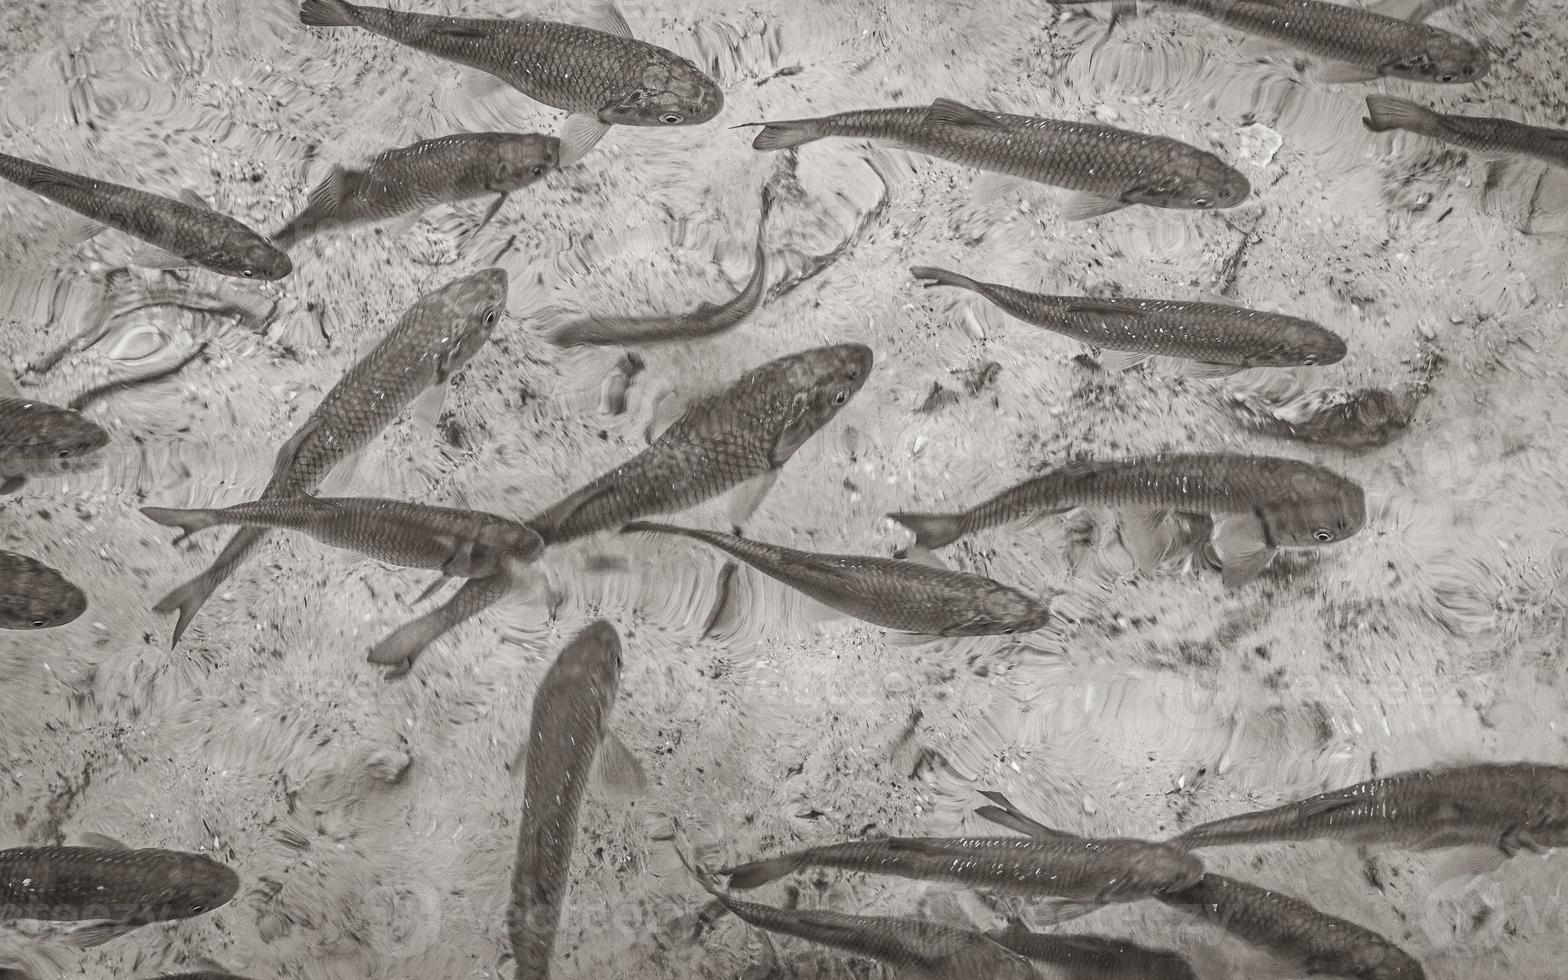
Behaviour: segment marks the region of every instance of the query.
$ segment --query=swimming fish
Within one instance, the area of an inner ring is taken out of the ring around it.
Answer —
[[[98,226],[110,227],[133,236],[153,247],[140,250],[132,261],[139,265],[161,268],[178,268],[195,265],[226,275],[248,279],[279,280],[289,275],[293,268],[288,256],[241,222],[211,209],[197,194],[186,190],[177,200],[69,172],[0,153],[0,176],[89,218]]]
[[[0,629],[15,630],[55,628],[76,620],[87,609],[88,601],[84,593],[54,569],[32,558],[0,549]]]
[[[1373,132],[1401,130],[1429,137],[1492,157],[1519,156],[1530,158],[1557,167],[1568,168],[1568,130],[1533,126],[1503,118],[1440,113],[1409,100],[1383,95],[1369,95],[1366,100],[1368,116],[1363,118],[1364,127]]]
[[[694,403],[641,453],[526,521],[551,545],[624,525],[635,518],[682,510],[746,484],[738,499],[758,500],[786,462],[860,390],[873,366],[872,351],[862,344],[850,343],[816,348],[778,358],[759,367],[725,389]]]
[[[1048,606],[1027,595],[982,576],[933,567],[919,562],[871,556],[819,554],[768,544],[735,535],[640,521],[627,524],[622,531],[673,534],[699,540],[741,560],[774,579],[850,616],[877,625],[913,633],[948,636],[973,636],[1029,632],[1043,627],[1050,619]]]
[[[1511,763],[1414,770],[1379,778],[1269,809],[1216,820],[1193,827],[1167,842],[1176,847],[1193,848],[1261,842],[1333,839],[1356,844],[1386,844],[1418,850],[1469,845],[1493,846],[1509,857],[1525,849],[1540,853],[1568,844],[1568,767],[1532,763]]]
[[[363,448],[412,403],[418,414],[434,422],[450,379],[482,349],[506,309],[508,278],[506,271],[493,267],[456,280],[418,299],[381,341],[348,371],[276,455],[273,475],[261,498],[291,497],[314,492],[337,465]],[[208,569],[168,594],[153,607],[157,613],[179,612],[172,639],[176,645],[207,598],[269,533],[265,528],[247,527],[236,533]]]
[[[1316,547],[1344,540],[1361,529],[1367,512],[1361,486],[1323,467],[1283,458],[1229,454],[1166,453],[1112,460],[1071,462],[1017,485],[964,512],[949,514],[898,513],[887,515],[915,533],[918,546],[938,549],[970,533],[1027,518],[1032,520],[1086,506],[1108,506],[1126,511],[1122,537],[1135,549],[1138,541],[1151,539],[1169,513],[1208,515],[1215,519],[1211,542],[1227,588],[1236,588],[1258,576],[1280,548]],[[1135,554],[1141,567],[1152,567],[1164,556]]]
[[[58,921],[104,920],[104,924],[86,927],[71,934],[71,942],[81,946],[97,946],[147,923],[187,918],[209,912],[229,902],[238,891],[239,877],[231,868],[200,854],[151,848],[132,849],[94,834],[94,846],[22,847],[0,851],[0,919],[34,919]]]
[[[28,476],[45,476],[91,469],[103,461],[99,451],[109,443],[110,437],[103,428],[72,410],[33,400],[0,394],[0,494],[12,493],[22,488]]]
[[[527,748],[523,812],[512,881],[512,902],[508,912],[508,928],[518,980],[547,980],[570,869],[579,811],[596,758],[609,735],[609,720],[618,693],[622,661],[621,641],[612,625],[600,619],[588,625],[559,654],[539,685],[533,703]]]
[[[402,218],[409,226],[431,206],[462,201],[494,193],[498,195],[475,230],[484,227],[499,211],[511,193],[540,180],[557,167],[560,148],[557,138],[531,133],[474,132],[454,134],[385,151],[360,170],[334,165],[326,178],[309,194],[306,207],[273,237],[274,244],[285,249],[323,230]]]
[[[1068,220],[1086,219],[1136,205],[1164,208],[1204,210],[1235,207],[1251,193],[1247,178],[1214,155],[1177,140],[1100,125],[983,111],[948,99],[938,99],[929,106],[851,111],[818,118],[747,124],[763,126],[752,144],[758,150],[777,150],[828,137],[872,139],[968,166],[1065,188],[1075,193],[1062,208]]]
[[[1320,911],[1299,899],[1209,872],[1189,888],[1156,896],[1165,904],[1195,914],[1286,961],[1307,974],[1375,980],[1424,980],[1425,974],[1419,962],[1385,937],[1351,922]]]
[[[1364,388],[1345,391],[1326,390],[1302,391],[1295,385],[1286,385],[1281,391],[1255,390],[1233,390],[1225,394],[1222,404],[1240,423],[1251,429],[1276,437],[1358,451],[1387,445],[1406,430],[1413,416],[1414,400],[1380,388]]]
[[[318,27],[358,27],[426,53],[482,71],[539,102],[570,113],[560,137],[560,166],[580,161],[613,125],[669,127],[695,125],[710,121],[724,106],[723,94],[716,82],[686,59],[665,48],[637,40],[614,3],[604,2],[597,7],[594,28],[535,19],[476,19],[408,13],[336,0],[303,0],[300,13],[301,24]]]
[[[1319,76],[1325,82],[1361,82],[1387,76],[1431,83],[1471,83],[1489,74],[1490,58],[1479,46],[1455,34],[1408,19],[1398,19],[1352,5],[1318,0],[1162,0],[1169,5],[1197,13],[1238,30],[1279,42],[1332,62]],[[1078,5],[1099,0],[1050,0],[1054,5]]]
[[[510,570],[504,569],[484,577],[468,578],[443,605],[403,625],[373,647],[368,656],[369,662],[394,668],[388,676],[401,676],[409,672],[417,659],[428,647],[453,629],[484,611],[504,597],[517,583]]]
[[[1083,934],[1034,933],[1015,918],[1007,928],[988,931],[985,935],[996,943],[1048,968],[1050,980],[1198,980],[1198,976],[1188,962],[1176,953],[1144,947],[1126,940]]]
[[[560,347],[587,345],[620,345],[643,346],[716,336],[742,323],[761,305],[768,278],[768,268],[765,246],[766,221],[772,205],[772,191],[765,185],[761,213],[755,245],[753,270],[745,287],[735,296],[721,304],[703,303],[690,312],[637,317],[603,316],[574,320],[552,330],[549,335],[550,342]]]
[[[1039,295],[1006,286],[982,282],[937,267],[912,267],[910,273],[930,286],[954,286],[975,292],[1014,317],[1113,353],[1101,357],[1106,370],[1126,370],[1156,355],[1184,359],[1186,374],[1218,378],[1246,368],[1334,364],[1346,355],[1346,343],[1337,334],[1307,319],[1215,303],[1141,299],[1104,300],[1085,297]]]

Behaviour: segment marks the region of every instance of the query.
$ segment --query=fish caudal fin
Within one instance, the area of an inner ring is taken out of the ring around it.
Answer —
[[[1391,96],[1374,94],[1366,97],[1368,116],[1363,118],[1364,127],[1373,132],[1384,132],[1392,130],[1406,130],[1420,133],[1430,129],[1437,116],[1433,111],[1412,101]]]
[[[747,125],[762,125],[762,129],[755,138],[752,145],[754,149],[768,151],[794,147],[817,140],[824,136],[819,127],[819,120],[810,119],[746,124]]]
[[[975,280],[951,271],[933,267],[916,266],[909,269],[911,274],[915,279],[923,280],[922,285],[928,288],[936,286],[949,286],[972,290],[978,290],[979,284]]]
[[[206,572],[169,593],[152,608],[154,612],[164,614],[177,611],[178,615],[170,647],[177,646],[197,613],[223,579],[211,577]]]
[[[934,550],[949,544],[963,536],[962,516],[954,514],[935,514],[891,513],[888,517],[913,532],[916,537],[916,544],[920,547]]]
[[[145,507],[140,511],[150,519],[162,525],[179,528],[184,532],[171,543],[178,544],[195,532],[222,524],[223,520],[217,511],[204,509],[185,509]]]
[[[797,870],[802,866],[802,859],[796,855],[784,855],[774,858],[745,864],[720,870],[716,873],[729,877],[728,886],[733,890],[747,890],[757,888],[784,877]]]
[[[303,25],[317,27],[344,27],[357,25],[356,8],[345,0],[303,0],[300,11],[300,21]]]

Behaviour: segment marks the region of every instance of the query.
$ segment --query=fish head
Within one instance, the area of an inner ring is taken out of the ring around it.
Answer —
[[[1490,57],[1482,48],[1466,40],[1443,32],[1430,33],[1423,48],[1408,57],[1385,63],[1380,68],[1382,74],[1418,81],[1442,83],[1470,83],[1483,77],[1490,72]]]
[[[240,880],[238,874],[226,865],[201,855],[181,854],[178,861],[168,871],[165,890],[161,898],[164,906],[157,911],[169,918],[185,918],[205,913],[226,905],[238,891]]]
[[[500,268],[489,268],[453,281],[427,298],[453,328],[442,333],[445,349],[438,352],[439,380],[445,380],[460,371],[486,344],[506,311],[509,282],[509,275]]]
[[[486,519],[479,532],[479,543],[509,558],[523,562],[533,562],[543,551],[546,545],[538,532],[525,524],[498,518]]]
[[[783,374],[783,387],[792,397],[787,426],[794,431],[793,439],[801,440],[825,426],[863,386],[873,366],[873,354],[869,347],[855,343],[816,348],[783,358],[768,365]]]
[[[1349,967],[1347,974],[1372,980],[1425,980],[1426,974],[1418,961],[1390,942],[1380,939],[1365,939],[1354,943],[1352,949],[1348,951]]]
[[[1137,874],[1129,877],[1129,882],[1140,894],[1178,892],[1195,886],[1203,879],[1205,872],[1202,861],[1198,856],[1167,844],[1144,841],[1125,841],[1129,847],[1136,847],[1142,852],[1136,855]]]
[[[1270,332],[1268,338],[1248,359],[1249,366],[1263,367],[1268,366],[1325,365],[1337,363],[1345,357],[1348,349],[1344,338],[1314,322],[1292,318],[1281,318]]]
[[[716,82],[690,62],[671,52],[658,49],[651,53],[636,87],[620,99],[600,108],[598,115],[600,121],[609,124],[663,127],[701,124],[714,118],[724,106],[724,95]]]
[[[997,584],[981,596],[971,617],[949,635],[1010,635],[1031,632],[1042,628],[1048,624],[1051,618],[1048,604],[1017,590]]]
[[[613,625],[602,618],[591,623],[580,632],[557,657],[557,666],[587,688],[604,693],[611,699],[618,688],[622,662],[622,643]]]
[[[32,560],[0,553],[0,573],[7,581],[7,588],[0,592],[0,629],[23,630],[56,628],[74,621],[87,609],[88,600],[81,590],[52,569]]]
[[[111,441],[108,433],[95,423],[72,410],[37,402],[19,404],[15,399],[9,400],[15,411],[6,413],[8,424],[5,432],[0,433],[0,472],[18,475],[40,475],[82,471],[93,468],[101,462],[99,451]]]
[[[488,190],[500,193],[507,193],[528,185],[542,178],[558,167],[560,158],[560,140],[554,136],[531,133],[511,135],[499,146],[494,168],[487,182]]]
[[[1195,152],[1178,157],[1168,171],[1151,175],[1149,182],[1132,187],[1122,196],[1127,202],[1162,208],[1208,210],[1234,207],[1244,202],[1251,192],[1250,182],[1241,173],[1210,153]]]
[[[1301,476],[1294,490],[1284,502],[1268,505],[1263,516],[1275,547],[1312,547],[1330,544],[1343,540],[1357,533],[1364,526],[1366,514],[1364,493],[1358,485],[1330,474],[1313,474]]]
[[[227,237],[209,254],[200,255],[202,264],[231,276],[253,280],[276,281],[287,277],[293,270],[292,262],[287,254],[264,239],[259,238],[247,228],[240,227]]]

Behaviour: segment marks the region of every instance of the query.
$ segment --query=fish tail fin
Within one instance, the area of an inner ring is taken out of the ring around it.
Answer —
[[[300,21],[303,25],[317,27],[338,27],[357,26],[357,8],[344,0],[303,0],[300,11]]]
[[[962,537],[964,533],[962,515],[956,514],[937,514],[892,513],[887,516],[916,534],[916,544],[920,547],[933,550],[945,546]]]
[[[223,523],[220,512],[212,509],[187,509],[143,507],[140,512],[155,522],[165,526],[180,528],[183,533],[173,540],[173,544],[180,543],[197,531],[213,527]]]
[[[172,591],[152,607],[154,612],[164,614],[177,611],[178,615],[170,647],[177,646],[194,617],[210,596],[241,562],[268,534],[268,529],[245,527],[236,533],[210,567],[197,576]]]
[[[821,131],[819,119],[802,119],[782,121],[744,124],[748,126],[759,125],[763,127],[753,141],[753,148],[759,150],[777,150],[799,146],[823,138],[826,134]]]
[[[910,272],[913,277],[920,280],[929,280],[921,284],[928,288],[935,286],[949,286],[978,291],[980,284],[975,280],[957,273],[934,267],[915,266],[910,268]]]
[[[1420,133],[1430,129],[1437,116],[1435,112],[1410,100],[1379,94],[1366,96],[1368,116],[1363,118],[1364,127],[1373,132],[1384,132],[1392,130],[1405,130]]]
[[[717,873],[728,877],[730,890],[747,890],[759,887],[786,876],[799,869],[803,862],[799,855],[786,854],[773,858],[719,870]]]

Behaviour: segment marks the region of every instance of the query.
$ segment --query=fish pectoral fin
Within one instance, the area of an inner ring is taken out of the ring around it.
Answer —
[[[413,402],[410,409],[411,417],[433,427],[439,423],[449,387],[449,381],[443,381],[426,388]]]
[[[1328,84],[1354,83],[1371,81],[1382,77],[1383,71],[1349,63],[1336,62],[1321,66],[1316,73],[1318,81]]]
[[[814,432],[808,410],[810,402],[809,394],[799,391],[794,397],[789,412],[789,418],[781,429],[770,454],[770,459],[776,467],[781,466],[801,448]]]
[[[1200,361],[1185,359],[1177,359],[1179,364],[1178,371],[1181,376],[1197,379],[1215,379],[1227,377],[1235,374],[1244,369],[1242,366]]]
[[[743,483],[731,493],[727,509],[727,516],[731,526],[737,529],[743,528],[759,508],[777,481],[780,471],[777,467],[767,471]]]
[[[584,25],[624,39],[635,39],[632,31],[623,14],[613,0],[599,0],[593,5]]]
[[[461,84],[461,88],[466,96],[476,99],[483,99],[512,87],[502,79],[487,72],[476,69],[464,75]]]
[[[86,949],[97,947],[128,934],[137,928],[138,924],[112,921],[89,924],[69,931],[64,938],[66,943],[77,948]]]
[[[647,788],[647,777],[638,759],[619,737],[612,733],[606,733],[595,754],[593,774],[595,780],[618,797],[637,797],[643,795]]]
[[[1146,352],[1103,350],[1099,355],[1098,359],[1102,368],[1109,373],[1118,373],[1127,371],[1149,361],[1153,354]]]
[[[1434,884],[1456,879],[1467,879],[1495,872],[1509,857],[1496,847],[1484,847],[1470,846],[1460,848],[1447,855],[1432,867],[1432,880]]]
[[[82,846],[87,847],[114,850],[130,850],[128,845],[112,837],[94,832],[85,832],[78,835]]]
[[[323,480],[317,492],[322,496],[339,496],[355,483],[368,447],[361,447],[349,454],[332,468]]]
[[[470,240],[486,227],[498,214],[507,201],[509,196],[507,193],[499,193],[494,201],[487,209],[474,229],[470,234]]]
[[[559,154],[559,166],[563,168],[576,163],[584,158],[610,130],[611,124],[601,120],[596,116],[583,113],[574,113],[568,116],[559,134],[560,149]]]
[[[1211,543],[1221,563],[1223,583],[1228,590],[1238,588],[1255,578],[1273,558],[1276,550],[1268,545],[1265,530],[1261,520],[1256,514],[1227,514],[1216,521],[1211,536]]]
[[[425,209],[421,208],[402,215],[391,221],[388,227],[388,233],[394,237],[401,237],[407,235],[419,224],[425,213]]]
[[[1085,220],[1118,211],[1129,206],[1127,202],[1111,197],[1084,192],[1072,192],[1067,195],[1061,205],[1062,216],[1065,220],[1074,221]]]
[[[890,850],[894,851],[935,856],[949,856],[952,852],[947,846],[920,838],[909,838],[889,837],[880,842]]]
[[[963,103],[948,98],[937,98],[930,105],[924,118],[924,122],[964,126],[977,126],[995,129],[1012,129],[1004,120]]]
[[[1027,183],[1022,179],[1009,175],[986,171],[976,178],[971,187],[971,196],[977,205],[986,207],[1009,196]]]
[[[673,391],[665,391],[658,396],[644,431],[645,442],[650,445],[655,442],[686,415],[691,406],[689,401]]]
[[[79,245],[96,237],[108,229],[106,224],[86,217],[74,215],[67,219],[65,224],[61,231],[61,236],[64,241],[73,247]]]
[[[193,262],[150,243],[143,243],[134,250],[129,259],[131,264],[142,268],[160,270],[177,270],[190,268],[196,265]]]
[[[1030,836],[1043,839],[1059,838],[1071,838],[1077,836],[1050,827],[1026,815],[1002,793],[995,791],[981,791],[981,795],[991,801],[991,805],[978,808],[976,813],[989,820]]]
[[[1085,916],[1105,907],[1105,903],[1079,901],[1062,898],[1050,898],[1037,902],[1034,906],[1034,915],[1037,925],[1054,926]]]
[[[214,210],[209,202],[199,193],[191,189],[186,188],[179,191],[177,197],[181,202],[193,207],[199,208],[210,211]]]
[[[1123,512],[1122,527],[1122,539],[1133,559],[1138,570],[1147,573],[1152,571],[1170,555],[1174,544],[1172,536],[1164,526],[1173,514],[1170,510],[1161,508],[1129,508]]]

